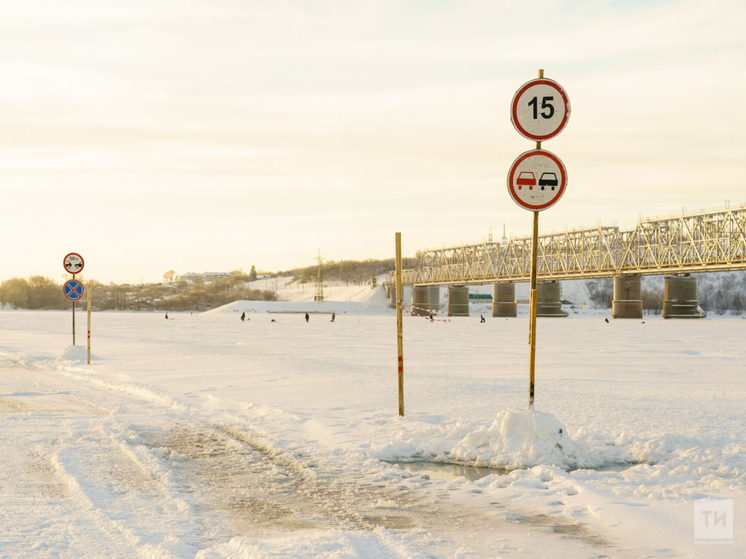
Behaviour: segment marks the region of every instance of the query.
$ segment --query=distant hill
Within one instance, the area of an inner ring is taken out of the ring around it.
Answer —
[[[325,261],[322,268],[322,275],[325,280],[343,282],[347,285],[362,285],[368,283],[371,277],[377,277],[385,274],[395,269],[395,258],[382,260],[370,259],[359,261],[355,260]],[[292,276],[294,280],[303,283],[316,283],[318,275],[318,264],[306,267],[293,269],[271,275],[274,276]],[[402,265],[404,269],[417,267],[417,262],[415,258],[402,258]]]

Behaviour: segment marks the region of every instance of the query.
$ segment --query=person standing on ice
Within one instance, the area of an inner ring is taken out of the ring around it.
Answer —
[[[331,322],[334,322],[335,320],[335,313],[332,313]]]
[[[485,323],[486,321],[484,317],[482,316],[484,315],[480,315],[480,323]]]
[[[165,315],[165,319],[168,319],[168,314],[166,311]]]
[[[309,321],[309,317],[310,318],[308,313],[305,313],[305,320],[308,324]]]
[[[242,312],[242,314],[240,318],[241,321],[244,321],[245,319],[245,312],[246,311]]]

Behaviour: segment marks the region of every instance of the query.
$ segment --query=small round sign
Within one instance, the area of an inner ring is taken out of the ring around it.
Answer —
[[[567,186],[567,171],[561,160],[555,155],[548,151],[539,149],[525,152],[518,157],[511,165],[507,180],[508,191],[511,197],[518,205],[527,210],[534,211],[544,210],[554,205],[563,195]]]
[[[84,266],[84,262],[83,257],[76,253],[69,253],[64,257],[63,262],[64,267],[67,272],[71,274],[76,274],[82,272]]]
[[[64,284],[63,288],[63,292],[66,298],[70,300],[75,301],[81,299],[83,295],[84,291],[84,286],[80,281],[76,280],[69,280]]]
[[[538,78],[528,82],[519,88],[513,98],[511,106],[511,121],[516,130],[524,137],[533,141],[545,141],[558,135],[566,126],[570,116],[571,110],[569,99],[564,89],[555,81],[545,78]]]

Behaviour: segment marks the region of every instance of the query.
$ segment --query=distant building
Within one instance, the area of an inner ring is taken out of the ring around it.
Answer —
[[[197,277],[203,278],[205,283],[212,283],[218,280],[232,276],[230,273],[212,272],[195,273],[189,272],[190,273],[181,274],[180,279],[185,281],[194,283]]]

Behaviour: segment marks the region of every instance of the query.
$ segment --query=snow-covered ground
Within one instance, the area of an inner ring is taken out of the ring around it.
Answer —
[[[379,289],[320,304],[302,300],[273,303],[242,301],[203,314],[94,313],[92,334],[94,359],[87,366],[81,348],[70,348],[70,313],[3,311],[0,316],[0,557],[292,558],[424,557],[742,557],[746,555],[746,321],[735,319],[617,321],[607,311],[573,314],[567,319],[539,319],[536,412],[527,412],[528,356],[527,319],[460,318],[441,323],[408,316],[404,324],[405,418],[398,417],[395,319]],[[722,546],[694,538],[695,505],[703,498],[734,499],[734,538]],[[312,314],[307,324],[302,313],[315,310],[336,315]],[[246,323],[239,320],[240,310],[250,310]]]

